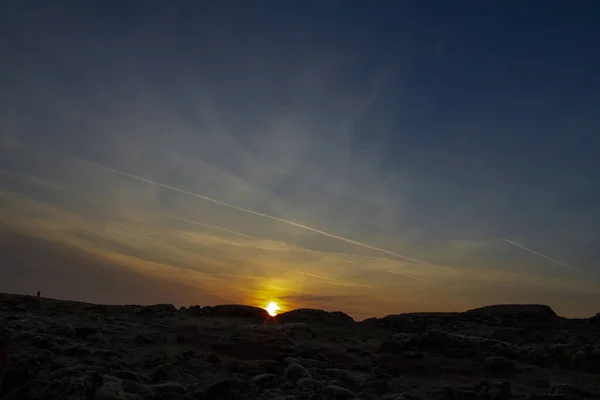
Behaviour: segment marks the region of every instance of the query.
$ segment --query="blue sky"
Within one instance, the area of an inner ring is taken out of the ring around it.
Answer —
[[[360,317],[405,311],[460,309],[498,302],[541,302],[566,315],[590,314],[600,301],[600,254],[597,244],[600,216],[600,95],[599,6],[593,1],[506,1],[252,2],[132,1],[78,2],[6,1],[0,7],[0,109],[2,218],[7,242],[53,250],[47,264],[35,267],[54,278],[41,281],[55,297],[82,298],[91,301],[209,303],[224,301],[258,304],[277,299],[287,308],[302,306],[344,310]],[[106,292],[106,282],[92,277],[100,270],[110,270],[114,281],[125,282],[132,273],[150,282],[130,296],[123,283],[118,296]],[[2,291],[36,291],[26,280],[22,258],[17,256]],[[72,253],[95,262],[72,265],[82,283],[64,284],[75,272],[53,272],[54,260]],[[83,295],[72,287],[86,286]]]

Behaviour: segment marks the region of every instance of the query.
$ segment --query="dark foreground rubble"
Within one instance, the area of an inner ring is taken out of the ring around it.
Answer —
[[[271,319],[262,309],[236,305],[177,309],[171,305],[137,306],[96,305],[0,293],[0,398],[14,400],[223,400],[262,399],[313,400],[342,399],[436,400],[580,400],[600,398],[600,324],[597,316],[587,319],[568,319],[557,316],[549,307],[538,305],[497,305],[459,313],[414,313],[356,322],[342,312],[330,313],[319,310],[296,310]]]

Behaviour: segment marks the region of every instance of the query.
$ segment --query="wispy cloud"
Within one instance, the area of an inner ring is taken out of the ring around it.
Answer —
[[[221,227],[214,225],[204,223],[188,219],[164,213],[163,216],[177,220],[205,227],[221,231],[248,238],[252,238],[252,236],[239,232]]]
[[[413,262],[423,264],[427,264],[427,262],[419,260],[403,255],[399,253],[384,249],[327,232],[298,223],[262,213],[240,207],[218,200],[196,193],[185,190],[169,185],[124,172],[82,159],[77,159],[79,162],[136,180],[161,187],[175,191],[223,206],[264,218],[280,222],[292,226],[332,238],[351,244],[397,257]]]

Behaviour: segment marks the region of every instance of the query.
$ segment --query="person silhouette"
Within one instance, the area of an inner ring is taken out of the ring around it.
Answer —
[[[41,293],[39,290],[37,293],[37,297],[39,298],[41,294]]]

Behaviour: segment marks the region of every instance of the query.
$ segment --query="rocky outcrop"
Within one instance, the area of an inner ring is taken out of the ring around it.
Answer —
[[[354,322],[353,318],[342,312],[337,311],[335,312],[329,312],[317,309],[297,309],[277,315],[276,320],[280,322],[297,322],[310,323],[331,324],[335,325],[352,323]]]
[[[600,391],[600,340],[597,327],[590,319],[572,320],[556,317],[542,307],[516,306],[490,307],[463,313],[411,313],[356,323],[343,313],[330,313],[320,310],[302,310],[267,319],[265,310],[246,306],[191,307],[175,311],[169,305],[108,307],[46,299],[27,300],[0,294],[0,326],[6,327],[6,338],[10,338],[10,364],[3,363],[6,346],[0,340],[0,366],[6,370],[0,390],[2,400],[84,399],[89,400],[272,400],[386,399],[391,400],[574,400],[597,399]]]
[[[524,318],[533,318],[550,319],[557,318],[557,314],[547,305],[531,304],[503,304],[499,305],[492,305],[469,310],[461,314],[468,317],[469,317],[502,318],[515,318],[519,319]]]
[[[203,310],[206,315],[214,317],[246,318],[268,319],[270,317],[264,309],[256,307],[243,305],[237,305],[220,305],[209,307],[204,307]]]

